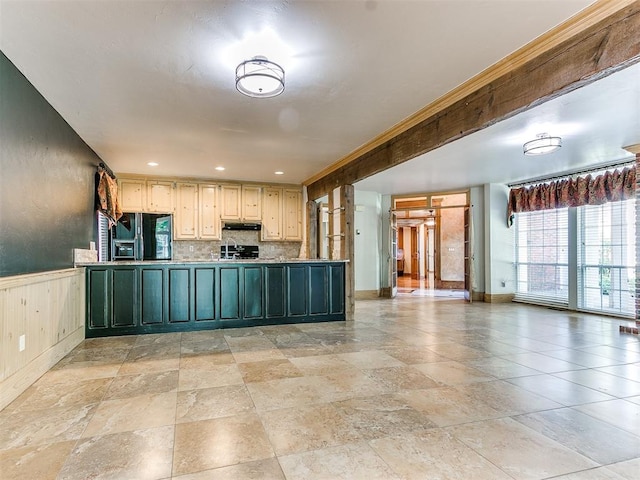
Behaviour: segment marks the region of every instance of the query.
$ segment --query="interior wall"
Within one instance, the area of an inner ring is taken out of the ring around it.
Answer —
[[[472,235],[473,241],[473,267],[472,290],[479,293],[485,293],[485,259],[484,255],[485,247],[485,220],[484,197],[484,186],[470,188],[469,194],[472,211],[472,223],[473,231]]]
[[[0,52],[0,230],[0,277],[68,268],[73,266],[73,248],[89,248],[89,243],[95,239],[97,229],[94,214],[95,171],[100,159],[6,57]]]
[[[513,232],[507,227],[506,216],[509,188],[505,185],[496,184],[488,184],[484,186],[485,236],[485,294],[489,296],[488,301],[504,299],[509,301],[515,290],[515,283],[513,263]]]
[[[355,285],[356,291],[365,291],[377,293],[380,289],[380,277],[382,242],[380,237],[382,220],[380,195],[376,192],[361,191],[355,190],[355,239],[354,243],[355,267]]]
[[[381,289],[387,294],[389,289],[391,288],[390,277],[390,223],[391,195],[383,195],[380,197],[381,223],[380,221],[381,229],[379,233],[381,241],[380,268],[380,281]]]

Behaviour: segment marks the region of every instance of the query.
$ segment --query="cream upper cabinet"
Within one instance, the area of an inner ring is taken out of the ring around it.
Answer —
[[[242,185],[242,198],[241,202],[242,208],[242,212],[241,219],[249,221],[260,221],[262,218],[262,189],[260,186],[248,185]]]
[[[261,236],[262,240],[282,240],[282,199],[283,193],[282,188],[274,187],[265,187],[263,191],[262,218],[262,223]]]
[[[201,184],[199,186],[199,238],[203,239],[218,240],[221,238],[221,228],[220,215],[218,207],[218,199],[219,189],[217,185]]]
[[[220,190],[221,198],[221,203],[220,215],[222,219],[235,220],[240,220],[241,216],[241,185],[237,184],[238,185],[222,185]]]
[[[284,189],[283,193],[284,197],[283,202],[283,240],[302,241],[302,193],[300,190],[288,189]]]
[[[174,187],[172,182],[160,181],[149,181],[147,184],[147,212],[169,213],[174,211]]]
[[[146,184],[145,180],[131,179],[120,179],[118,182],[118,194],[120,207],[123,212],[141,212],[145,211],[146,203]]]
[[[174,239],[196,239],[198,231],[198,184],[192,183],[178,183],[176,187],[177,207],[175,213],[175,217],[174,222],[175,226],[174,231],[175,234]]]

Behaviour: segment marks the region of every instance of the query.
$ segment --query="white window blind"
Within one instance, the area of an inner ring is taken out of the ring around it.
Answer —
[[[98,243],[97,248],[99,261],[109,261],[109,233],[108,222],[107,217],[98,211],[97,216]]]
[[[568,209],[560,209],[518,213],[516,217],[515,228],[515,235],[516,299],[546,304],[568,305]]]
[[[635,315],[635,200],[627,200],[620,202],[613,202],[602,205],[579,207],[577,216],[578,226],[578,309],[599,311],[631,316]]]

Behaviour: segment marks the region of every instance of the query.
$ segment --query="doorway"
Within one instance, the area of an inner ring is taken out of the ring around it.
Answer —
[[[398,256],[405,261],[398,261],[397,294],[405,295],[459,298],[470,298],[470,293],[465,295],[465,290],[470,287],[468,257],[468,224],[465,220],[468,209],[466,193],[395,199],[393,203],[397,220],[398,246]]]

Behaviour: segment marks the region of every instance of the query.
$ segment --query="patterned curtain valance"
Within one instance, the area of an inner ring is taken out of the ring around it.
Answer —
[[[551,182],[528,187],[512,188],[509,195],[507,218],[508,226],[512,226],[515,213],[589,205],[596,205],[635,198],[636,178],[636,167],[632,166],[619,171],[608,172],[594,177],[590,175]]]

